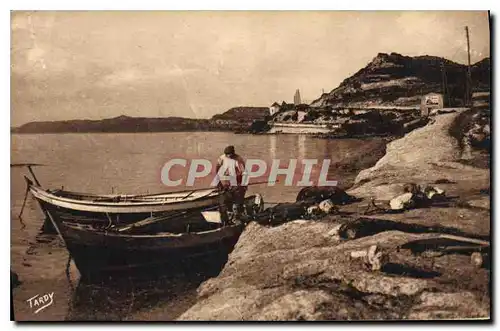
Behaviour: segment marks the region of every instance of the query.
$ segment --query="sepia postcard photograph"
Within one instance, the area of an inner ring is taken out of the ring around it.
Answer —
[[[330,10],[278,11],[154,10],[104,11],[11,10],[10,15],[10,270],[11,316],[12,321],[142,321],[266,321],[446,321],[491,322],[492,281],[491,276],[491,72],[490,50],[493,16],[489,11],[334,11]]]

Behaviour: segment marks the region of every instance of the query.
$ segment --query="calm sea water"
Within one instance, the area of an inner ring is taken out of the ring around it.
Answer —
[[[101,134],[68,134],[12,135],[11,163],[40,163],[46,165],[34,168],[36,174],[43,187],[104,194],[115,193],[144,193],[163,192],[171,189],[162,184],[160,175],[163,164],[169,159],[178,157],[216,159],[227,144],[232,144],[243,157],[267,160],[298,158],[330,159],[334,162],[353,157],[365,149],[358,147],[368,144],[370,140],[327,140],[298,135],[241,135],[219,132],[184,132],[180,133]],[[33,198],[29,195],[23,215],[24,227],[18,218],[26,188],[22,175],[30,175],[25,168],[11,168],[11,245],[12,269],[19,274],[22,285],[13,291],[16,320],[83,320],[122,319],[133,320],[166,320],[175,318],[195,302],[196,287],[210,275],[198,274],[194,276],[152,280],[143,283],[118,281],[112,284],[87,285],[79,282],[77,269],[71,263],[69,278],[65,272],[68,256],[64,248],[58,240],[46,235],[38,235],[42,222],[42,214]],[[294,201],[300,187],[287,187],[280,183],[272,187],[261,185],[250,187],[249,193],[256,192],[263,194],[265,202]],[[43,295],[54,291],[54,304],[36,314],[26,300],[36,295]],[[207,182],[199,181],[196,186],[206,186]],[[330,173],[329,177],[343,182]]]

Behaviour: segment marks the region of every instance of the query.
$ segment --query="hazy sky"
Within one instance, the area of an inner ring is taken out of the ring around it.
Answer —
[[[11,80],[11,125],[16,126],[33,120],[92,119],[115,117],[124,114],[131,116],[178,116],[204,118],[236,106],[268,106],[275,101],[292,101],[295,90],[300,89],[303,100],[310,101],[320,96],[322,89],[329,92],[344,79],[364,66],[380,52],[396,52],[406,55],[437,55],[465,64],[467,58],[464,26],[469,25],[473,63],[490,55],[489,40],[489,26],[487,12],[237,12],[96,12],[16,12],[12,13]]]

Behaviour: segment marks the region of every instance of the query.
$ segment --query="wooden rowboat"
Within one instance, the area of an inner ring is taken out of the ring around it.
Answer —
[[[58,223],[66,221],[87,224],[106,226],[130,224],[154,217],[176,216],[180,213],[192,213],[216,207],[219,203],[220,192],[213,188],[145,195],[97,195],[59,190],[48,190],[32,182],[29,178],[25,177],[27,184],[27,189],[35,198],[38,202],[47,219],[43,229],[54,230],[48,216],[50,214],[54,221]]]
[[[166,193],[145,195],[96,195],[58,190],[46,190],[35,184],[29,179],[25,177],[30,191],[36,199],[42,202],[59,208],[83,212],[94,212],[114,214],[121,213],[145,213],[174,211],[201,208],[213,205],[218,203],[218,198],[220,194],[216,188],[211,188],[199,190],[190,190]]]
[[[106,278],[110,275],[128,275],[147,270],[158,270],[163,267],[177,263],[183,258],[191,258],[195,256],[226,252],[232,248],[242,231],[244,226],[239,224],[224,226],[211,224],[200,220],[191,221],[196,223],[197,231],[189,232],[163,232],[152,234],[125,234],[114,231],[98,231],[89,226],[80,224],[63,222],[58,225],[59,231],[72,258],[82,277],[90,280]]]
[[[203,215],[203,211],[186,211],[171,215],[153,216],[128,224],[112,224],[104,228],[95,223],[82,223],[79,218],[63,220],[52,216],[53,211],[46,210],[47,215],[63,241],[82,277],[87,280],[100,280],[110,276],[117,277],[150,273],[165,269],[165,265],[169,266],[183,264],[186,259],[193,259],[193,257],[214,255],[219,258],[229,252],[236,242],[244,228],[244,224],[223,224],[217,220],[213,221],[207,220]],[[250,196],[245,199],[245,204],[252,205],[256,196]]]

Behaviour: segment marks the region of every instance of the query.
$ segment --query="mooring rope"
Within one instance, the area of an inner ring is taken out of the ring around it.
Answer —
[[[24,210],[27,199],[27,198],[29,191],[29,186],[27,185],[26,189],[22,206],[21,210],[18,216],[18,218],[21,224],[21,230],[24,230],[26,226],[21,217]]]
[[[66,265],[65,272],[68,282],[69,285],[72,291],[75,289],[71,280],[70,271],[70,266],[72,258],[71,254],[68,254],[68,259]]]

